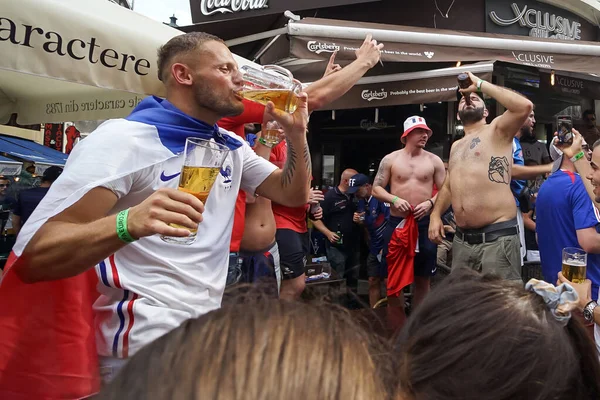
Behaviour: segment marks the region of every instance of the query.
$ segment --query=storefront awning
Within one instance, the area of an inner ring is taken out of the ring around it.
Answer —
[[[106,0],[13,0],[2,1],[0,9],[0,29],[2,33],[0,43],[0,123],[6,122],[13,112],[18,114],[17,123],[24,125],[39,123],[106,119],[126,116],[147,95],[165,96],[165,87],[157,76],[156,56],[158,47],[183,32]],[[252,63],[235,55],[238,64],[243,65]]]
[[[20,175],[22,167],[22,162],[16,161],[6,157],[0,156],[0,175],[5,176],[11,176]]]
[[[37,164],[52,165],[64,166],[67,158],[66,154],[57,151],[31,141],[10,137],[2,136],[0,139],[0,153],[5,153],[12,157]]]
[[[375,76],[363,78],[343,96],[334,102],[328,105],[326,109],[351,109],[410,104],[431,103],[443,101],[456,101],[457,81],[455,77],[465,69],[454,67],[424,71]],[[487,80],[491,80],[494,65],[493,61],[469,65],[469,70],[481,78]]]
[[[592,42],[574,42],[539,39],[487,33],[476,33],[347,21],[311,18],[306,18],[299,21],[289,21],[288,30],[290,45],[290,56],[297,59],[314,60],[327,60],[333,51],[337,51],[337,60],[355,60],[355,51],[359,48],[367,34],[372,34],[374,39],[385,44],[382,54],[382,62],[468,62],[486,60],[494,60],[551,70],[557,70],[600,75],[600,44]]]

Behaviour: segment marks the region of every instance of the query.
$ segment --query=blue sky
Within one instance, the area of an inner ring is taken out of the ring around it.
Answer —
[[[190,6],[190,0],[133,0],[133,7],[134,11],[147,16],[153,19],[163,22],[168,22],[170,16],[174,14],[178,18],[177,22],[179,26],[192,25]]]

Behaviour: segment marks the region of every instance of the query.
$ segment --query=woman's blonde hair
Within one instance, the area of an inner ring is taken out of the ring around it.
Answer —
[[[263,299],[222,308],[187,322],[139,351],[110,385],[99,394],[99,399],[137,399],[160,400],[174,399],[255,400],[319,400],[352,400],[385,399],[387,395],[371,355],[373,342],[367,333],[354,322],[347,311],[335,306],[297,303]]]

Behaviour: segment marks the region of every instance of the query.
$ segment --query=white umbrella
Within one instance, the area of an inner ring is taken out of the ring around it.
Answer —
[[[162,23],[150,19],[106,0],[0,0],[0,122],[7,121],[11,113],[18,113],[18,123],[23,124],[85,120],[102,120],[127,115],[137,103],[147,95],[164,96],[164,88],[157,77],[156,54],[158,47],[182,32]],[[240,66],[253,63],[235,55]]]

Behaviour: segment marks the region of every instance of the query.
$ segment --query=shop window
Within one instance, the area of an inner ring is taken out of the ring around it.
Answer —
[[[323,187],[333,187],[335,184],[335,155],[323,155],[322,181]]]

